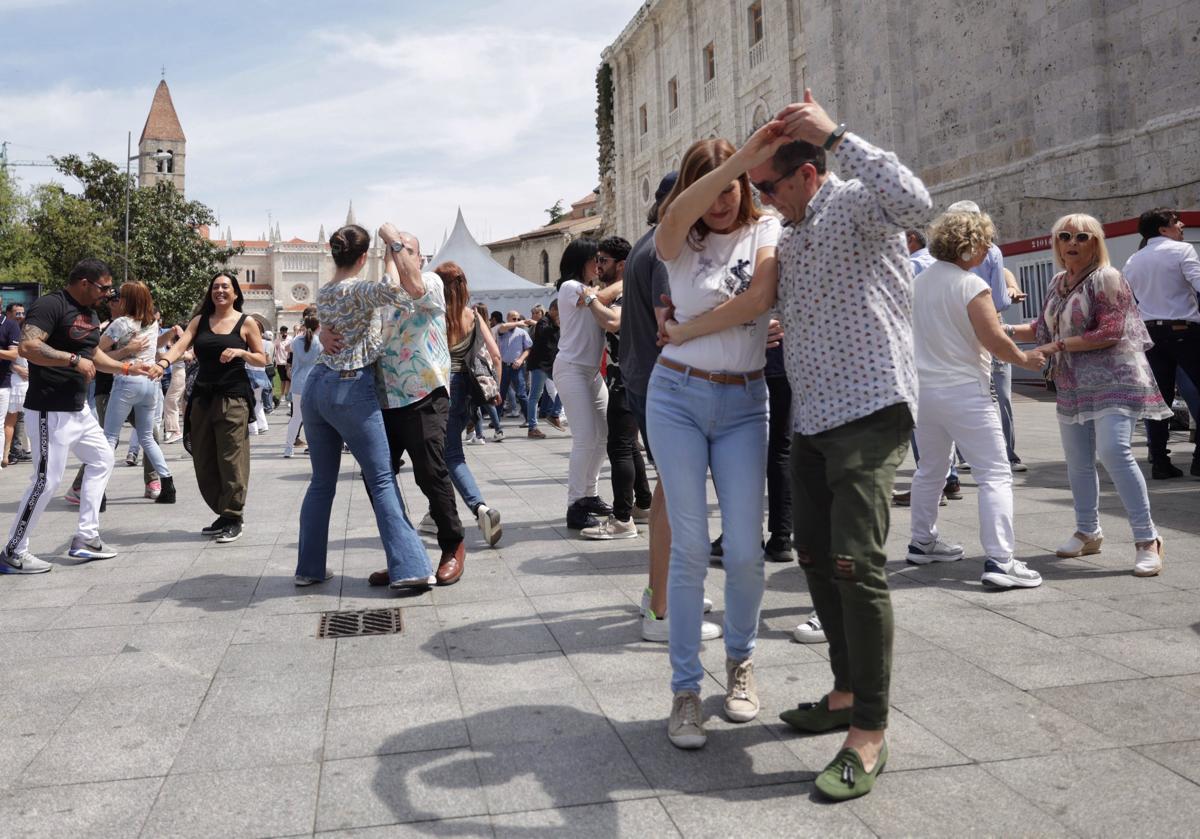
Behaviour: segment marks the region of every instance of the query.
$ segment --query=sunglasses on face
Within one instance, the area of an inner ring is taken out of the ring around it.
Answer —
[[[804,163],[798,164],[787,172],[772,180],[757,182],[751,182],[752,186],[761,193],[770,197],[775,194],[781,182],[792,176]]]
[[[1093,234],[1086,232],[1077,232],[1073,234],[1068,231],[1060,231],[1057,236],[1058,241],[1062,243],[1069,243],[1073,240],[1080,245],[1086,243],[1094,238]]]
[[[87,279],[88,282],[101,292],[105,299],[109,300],[113,300],[119,297],[119,292],[112,284],[104,285],[92,280]]]

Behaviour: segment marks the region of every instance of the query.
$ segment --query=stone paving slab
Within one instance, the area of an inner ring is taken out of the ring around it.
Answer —
[[[1127,835],[1192,833],[1200,796],[1200,481],[1149,482],[1154,514],[1167,542],[1167,573],[1151,581],[1132,577],[1132,537],[1111,484],[1102,476],[1103,553],[1070,561],[1053,557],[1053,548],[1073,530],[1072,508],[1052,405],[1039,390],[1016,396],[1018,448],[1030,471],[1015,476],[1018,553],[1046,577],[1039,590],[996,593],[981,588],[975,486],[964,473],[964,499],[939,510],[942,535],[965,545],[963,562],[916,567],[904,563],[909,511],[893,508],[887,568],[897,617],[888,767],[871,796],[842,806],[819,801],[811,781],[838,749],[841,734],[800,737],[776,720],[778,712],[829,688],[827,648],[793,643],[790,631],[812,613],[803,575],[795,564],[769,564],[755,667],[764,709],[759,720],[737,726],[720,717],[725,652],[720,641],[703,645],[703,696],[710,741],[698,754],[676,751],[665,739],[669,670],[665,646],[640,641],[638,605],[645,582],[645,541],[584,543],[563,527],[568,434],[533,442],[514,429],[504,443],[469,448],[467,455],[487,499],[504,516],[504,539],[489,549],[463,507],[469,556],[462,583],[407,598],[367,586],[366,575],[384,565],[375,522],[350,458],[344,458],[332,517],[328,583],[301,590],[292,585],[299,505],[307,482],[307,460],[281,458],[283,423],[255,439],[245,536],[221,547],[197,533],[212,517],[199,499],[186,455],[168,446],[181,497],[173,508],[142,500],[139,468],[116,467],[102,533],[121,555],[108,562],[77,563],[64,557],[76,511],[56,497],[34,535],[33,549],[57,567],[47,576],[0,578],[0,836],[221,836],[458,837]],[[404,610],[401,635],[323,640],[315,637],[322,610],[394,607]],[[30,470],[20,464],[0,473],[0,512],[9,523]],[[720,622],[724,601],[722,571],[711,567],[706,588]],[[406,469],[400,482],[415,520],[425,504]],[[904,488],[913,471],[910,457],[897,480]],[[711,488],[712,537],[720,525]]]

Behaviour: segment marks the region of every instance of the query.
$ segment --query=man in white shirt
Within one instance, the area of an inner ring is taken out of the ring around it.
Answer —
[[[1164,400],[1171,405],[1175,395],[1176,369],[1181,367],[1193,382],[1200,382],[1200,311],[1197,304],[1197,295],[1200,291],[1200,260],[1194,247],[1183,241],[1184,225],[1177,211],[1169,208],[1156,208],[1141,214],[1138,228],[1144,245],[1126,261],[1123,273],[1133,291],[1153,344],[1146,354]],[[1146,420],[1153,479],[1164,479],[1182,476],[1182,471],[1172,464],[1167,454],[1170,420]],[[1189,473],[1200,478],[1200,447],[1194,453]]]

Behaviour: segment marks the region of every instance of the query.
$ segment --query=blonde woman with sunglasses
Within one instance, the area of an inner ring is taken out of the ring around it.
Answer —
[[[1038,341],[1038,349],[1050,358],[1045,376],[1056,386],[1058,420],[1074,502],[1076,522],[1075,532],[1056,552],[1061,558],[1099,554],[1103,538],[1098,515],[1099,493],[1097,459],[1104,465],[1126,510],[1136,543],[1134,575],[1148,577],[1162,573],[1164,546],[1152,520],[1146,484],[1131,449],[1132,430],[1139,419],[1163,419],[1171,415],[1155,383],[1145,352],[1152,344],[1130,288],[1121,273],[1111,266],[1100,221],[1089,215],[1075,214],[1062,217],[1053,225],[1052,240],[1056,262],[1063,270],[1052,279],[1041,316],[1031,324],[1005,328],[1016,341]]]

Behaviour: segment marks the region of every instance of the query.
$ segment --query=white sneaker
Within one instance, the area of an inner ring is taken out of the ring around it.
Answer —
[[[177,433],[168,434],[164,441],[164,444],[173,444],[179,442],[183,439],[182,433],[175,432]]]
[[[806,622],[797,626],[793,632],[793,636],[796,642],[804,644],[821,643],[825,643],[827,639],[820,620],[818,616],[814,613]]]
[[[294,445],[288,444],[284,446],[282,456],[285,458],[289,458],[293,457],[294,453]]]
[[[951,562],[961,560],[963,556],[963,547],[959,545],[945,542],[939,539],[935,539],[931,542],[927,543],[910,542],[908,547],[907,560],[910,564],[920,565],[929,564],[933,562]]]
[[[1014,558],[1004,561],[989,557],[985,560],[985,567],[980,581],[986,585],[998,588],[1012,588],[1016,587],[1031,588],[1041,586],[1043,577],[1036,571],[1030,568],[1023,562]]]
[[[1164,561],[1164,548],[1162,538],[1157,538],[1155,542],[1145,547],[1137,546],[1135,557],[1134,575],[1141,577],[1150,577],[1159,575],[1163,571]]]
[[[1085,534],[1077,531],[1056,550],[1056,556],[1062,558],[1073,558],[1100,553],[1103,536],[1102,530],[1098,530],[1092,534]]]
[[[437,535],[438,531],[437,525],[430,513],[426,513],[422,519],[418,527],[418,531],[423,534],[430,535]]]
[[[498,429],[494,431],[492,438],[493,442],[502,442],[504,438],[504,433],[502,429]]]
[[[648,522],[650,517],[650,512],[649,508],[642,508],[635,505],[632,510],[632,519],[636,522]]]
[[[91,560],[104,560],[113,558],[117,556],[117,552],[110,549],[98,538],[88,544],[81,536],[76,535],[73,539],[68,554],[73,558]]]
[[[389,582],[389,589],[395,590],[411,588],[430,588],[437,584],[437,579],[435,575],[430,575],[427,577],[406,578]]]
[[[486,442],[485,438],[472,436],[467,440],[467,445],[484,445]]]
[[[322,579],[297,575],[295,576],[294,581],[295,586],[300,587],[305,587],[309,586],[330,580],[334,576],[332,571],[327,571]]]
[[[752,659],[746,659],[739,662],[727,657],[726,662],[727,685],[724,706],[726,717],[733,722],[748,722],[756,717],[760,708],[753,672]]]
[[[476,514],[477,522],[482,532],[484,538],[490,547],[495,547],[502,535],[501,517],[498,511],[482,504],[477,509]]]
[[[647,610],[642,616],[642,638],[646,641],[661,643],[667,643],[669,639],[669,621],[665,618],[659,618],[651,611]],[[722,637],[722,627],[718,624],[702,620],[701,627],[701,641],[708,641]]]
[[[682,691],[675,694],[668,724],[668,737],[671,743],[680,749],[699,749],[705,745],[707,737],[703,724],[703,712],[698,692]]]
[[[594,540],[605,540],[628,539],[637,538],[640,534],[632,518],[624,523],[610,514],[605,521],[593,527],[588,527],[581,529],[580,536],[585,539]]]
[[[28,550],[11,556],[5,552],[0,552],[0,574],[35,574],[49,572],[53,566],[37,557]]]

